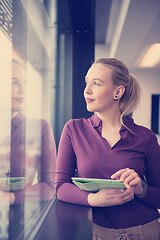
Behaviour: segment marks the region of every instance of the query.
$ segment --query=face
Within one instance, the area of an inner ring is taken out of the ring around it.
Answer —
[[[102,113],[106,111],[111,108],[112,108],[113,104],[115,104],[114,98],[116,90],[116,86],[113,85],[112,80],[112,69],[100,63],[97,63],[92,65],[90,69],[89,69],[85,78],[86,83],[86,87],[84,91],[84,95],[86,102],[87,106],[87,110],[91,112],[97,112]]]
[[[21,65],[17,63],[13,63],[12,66],[12,113],[14,112],[18,112],[23,110],[25,106],[26,94],[26,74],[24,69]]]

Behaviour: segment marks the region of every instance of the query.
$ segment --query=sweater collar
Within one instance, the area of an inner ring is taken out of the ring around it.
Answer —
[[[96,128],[101,124],[101,119],[98,117],[96,113],[95,113],[91,116],[90,120],[93,127]]]
[[[18,127],[19,127],[19,126],[24,118],[24,116],[20,113],[18,113],[13,119],[12,117],[12,122],[13,126]]]
[[[129,117],[126,117],[123,119],[124,125],[123,124],[120,130],[120,132],[123,131],[127,131],[132,135],[134,135],[134,129],[135,131],[134,127],[134,123],[133,119]],[[97,115],[95,112],[91,117],[90,120],[93,127],[96,128],[100,126],[101,124],[101,120]]]

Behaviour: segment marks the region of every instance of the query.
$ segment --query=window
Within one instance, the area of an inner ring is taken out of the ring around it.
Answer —
[[[54,106],[56,66],[56,50],[57,46],[56,11],[56,1],[38,0],[0,0],[0,7],[0,80],[1,84],[0,95],[0,108],[1,114],[0,123],[1,127],[0,142],[0,186],[4,191],[4,195],[0,196],[0,203],[4,199],[7,212],[9,208],[9,216],[6,221],[6,228],[9,224],[9,228],[8,235],[13,234],[16,216],[20,220],[18,229],[16,233],[15,239],[22,235],[27,237],[40,219],[51,205],[54,200],[53,189],[54,180],[56,151],[53,128],[54,111]],[[12,206],[12,203],[17,203],[16,207]]]
[[[151,128],[155,134],[160,134],[160,95],[158,94],[153,94],[152,97],[152,111],[151,124]]]

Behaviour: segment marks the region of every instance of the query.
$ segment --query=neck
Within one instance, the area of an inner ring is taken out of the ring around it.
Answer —
[[[102,120],[102,125],[108,127],[106,126],[110,127],[121,126],[121,123],[120,118],[121,114],[120,111],[113,111],[109,112],[101,113],[96,113],[98,117]]]

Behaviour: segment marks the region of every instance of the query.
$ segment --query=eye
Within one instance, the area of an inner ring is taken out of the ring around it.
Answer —
[[[12,86],[14,86],[18,85],[18,81],[13,81],[12,84]]]
[[[98,86],[102,86],[101,85],[99,82],[95,81],[94,84]]]

